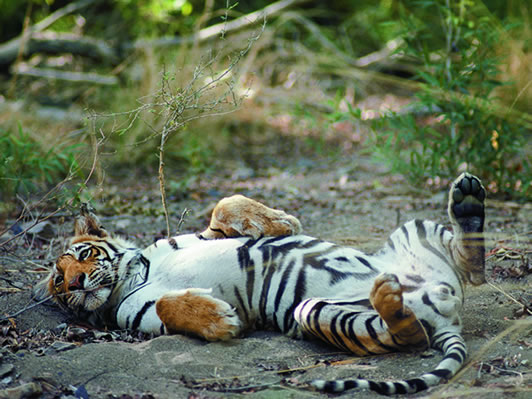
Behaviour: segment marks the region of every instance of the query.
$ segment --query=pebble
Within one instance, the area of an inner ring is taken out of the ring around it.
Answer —
[[[49,347],[45,349],[44,354],[49,355],[57,352],[61,352],[73,349],[77,347],[77,345],[73,343],[64,342],[58,341],[56,341]]]
[[[42,394],[42,389],[41,385],[35,382],[31,382],[33,383],[28,383],[17,386],[17,387],[0,390],[0,399],[19,399],[36,397],[38,395]]]
[[[11,364],[4,364],[0,365],[0,378],[4,377],[11,373],[14,369],[14,366]]]

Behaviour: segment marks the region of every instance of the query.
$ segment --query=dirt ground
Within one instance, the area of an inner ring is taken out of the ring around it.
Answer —
[[[363,377],[386,380],[413,377],[431,369],[441,358],[439,353],[429,351],[422,354],[393,354],[379,357],[355,358],[318,342],[293,340],[273,332],[256,332],[226,343],[211,343],[183,336],[148,337],[124,331],[100,331],[78,323],[52,305],[44,303],[0,323],[0,398],[32,397],[121,398],[220,398],[245,396],[251,398],[324,398],[329,395],[301,390],[298,384],[317,378]],[[193,182],[186,196],[169,193],[173,228],[185,208],[189,209],[181,229],[182,233],[199,231],[206,223],[211,209],[218,198],[240,192],[300,217],[306,234],[371,251],[376,250],[399,224],[414,218],[427,218],[446,223],[446,190],[429,191],[425,185],[413,188],[400,177],[356,154],[330,158],[305,157],[301,154],[294,158],[283,156],[278,160],[274,149],[268,154],[262,153],[260,163],[237,155],[221,172]],[[464,335],[469,349],[469,364],[455,379],[416,397],[445,398],[449,397],[530,398],[532,394],[532,304],[531,233],[532,203],[519,204],[489,199],[487,203],[487,276],[489,284],[469,288],[463,312]],[[0,315],[11,315],[32,303],[30,296],[31,286],[45,275],[44,268],[50,265],[65,245],[72,228],[71,215],[65,214],[55,218],[39,233],[28,236],[0,256]],[[107,228],[145,245],[164,234],[164,224],[155,177],[132,176],[112,179],[95,204]],[[356,392],[359,398],[375,397],[369,392]],[[351,398],[353,391],[338,396]]]

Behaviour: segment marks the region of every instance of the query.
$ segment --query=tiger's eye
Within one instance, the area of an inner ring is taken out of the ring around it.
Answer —
[[[59,274],[57,274],[54,278],[54,285],[57,286],[63,283],[64,281],[64,279],[63,275]]]
[[[89,248],[87,248],[80,253],[79,257],[79,261],[82,261],[89,257],[91,254],[91,249]]]

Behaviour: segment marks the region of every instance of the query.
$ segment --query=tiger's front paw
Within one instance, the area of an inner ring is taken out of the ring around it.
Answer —
[[[240,332],[241,326],[241,322],[234,308],[226,302],[215,298],[210,295],[211,289],[190,288],[185,290],[172,292],[166,294],[157,301],[156,308],[157,314],[165,326],[166,330],[170,333],[192,333],[201,337],[209,341],[228,340],[236,336]]]

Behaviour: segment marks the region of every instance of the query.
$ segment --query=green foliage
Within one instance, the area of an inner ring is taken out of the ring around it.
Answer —
[[[17,194],[28,194],[55,183],[72,173],[80,173],[75,157],[78,145],[60,147],[49,150],[44,150],[41,144],[34,140],[29,134],[24,132],[19,124],[18,133],[0,130],[0,151],[2,158],[0,165],[0,193],[4,202],[13,202]]]
[[[198,1],[178,0],[147,0],[140,2],[136,0],[115,0],[114,2],[122,17],[126,23],[131,34],[135,36],[156,36],[176,34],[184,34],[191,33],[197,18],[195,11],[199,11],[202,6]]]
[[[412,8],[403,13],[405,47],[403,51],[421,61],[416,78],[421,84],[412,109],[406,114],[391,113],[372,122],[373,139],[372,144],[379,158],[389,163],[392,169],[405,175],[413,182],[436,176],[450,178],[456,176],[463,168],[480,175],[490,186],[491,190],[517,197],[529,196],[532,171],[529,158],[523,153],[528,140],[526,128],[515,119],[510,120],[507,110],[497,103],[495,89],[502,84],[498,79],[498,69],[502,61],[495,54],[496,43],[501,39],[501,30],[495,28],[488,17],[476,17],[475,3],[467,0],[454,2],[438,0],[412,1]],[[351,117],[360,118],[360,111],[351,110]],[[414,115],[431,115],[422,121]]]

